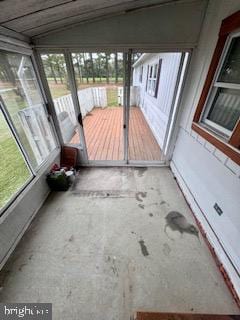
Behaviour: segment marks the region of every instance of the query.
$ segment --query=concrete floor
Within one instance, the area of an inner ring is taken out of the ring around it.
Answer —
[[[74,320],[128,320],[133,311],[157,311],[213,313],[240,313],[201,236],[200,240],[194,235],[185,233],[181,236],[179,232],[167,228],[167,235],[164,231],[166,222],[164,217],[172,210],[176,210],[183,214],[189,222],[194,224],[194,219],[169,169],[165,168],[93,168],[82,170],[74,186],[68,192],[51,194],[1,274],[1,285],[0,302],[53,302],[53,318],[59,320],[65,319]]]

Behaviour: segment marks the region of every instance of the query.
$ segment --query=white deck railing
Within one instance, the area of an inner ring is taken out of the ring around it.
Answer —
[[[68,94],[53,100],[54,102],[55,110],[60,124],[61,130],[63,137],[65,143],[69,142],[74,134],[77,126],[77,119],[71,94]],[[107,95],[107,87],[92,87],[84,89],[78,91],[78,95],[80,106],[81,111],[83,118],[95,107],[104,108],[108,106]],[[42,110],[42,106],[34,106],[22,110],[19,113],[20,118],[24,128],[24,130],[32,147],[36,145],[36,139],[38,139],[40,135],[37,134],[37,130],[40,130],[39,125],[35,120],[36,117],[34,116],[33,112],[41,112],[38,110]],[[130,104],[134,106],[138,105],[139,101],[139,92],[138,87],[131,87]],[[118,105],[123,105],[123,87],[117,87],[116,90],[118,90]],[[32,125],[35,129],[35,133],[31,132]],[[44,151],[45,146],[42,141],[43,149]]]
[[[69,94],[58,98],[56,98],[53,100],[55,108],[55,110],[57,114],[57,116],[63,112],[65,111],[67,112],[70,119],[75,125],[76,121],[76,117],[73,103],[71,94]]]
[[[88,113],[95,107],[107,107],[107,95],[106,88],[104,87],[91,87],[93,88],[89,88],[83,89],[78,91],[78,95],[80,106],[81,111],[83,118]],[[69,117],[73,124],[77,124],[76,119],[74,107],[71,94],[70,94],[57,98],[54,99],[54,104],[57,115],[58,115],[64,111],[68,113]]]
[[[95,107],[99,107],[104,108],[108,106],[107,95],[107,87],[92,87],[84,89],[78,91],[78,95],[80,106],[81,111],[83,118],[88,113]],[[54,99],[54,103],[56,110],[57,115],[64,111],[68,113],[71,120],[76,125],[76,118],[72,99],[71,94],[58,98]],[[130,105],[133,106],[139,105],[139,88],[134,86],[131,89],[130,101]],[[118,105],[123,105],[123,87],[117,87],[118,93],[117,92],[118,98]]]

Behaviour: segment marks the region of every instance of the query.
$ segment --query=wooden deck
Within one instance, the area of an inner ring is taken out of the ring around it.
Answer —
[[[84,118],[83,122],[89,160],[123,160],[124,156],[123,127],[123,107],[110,107],[103,109],[99,108],[95,108]],[[129,137],[129,159],[132,160],[155,161],[161,160],[161,151],[156,140],[153,135],[139,107],[131,107],[130,112]],[[71,141],[71,143],[78,143],[78,137],[76,134]]]
[[[129,134],[129,159],[132,160],[156,161],[161,161],[161,151],[159,146],[150,128],[145,119],[144,115],[139,107],[130,107]]]

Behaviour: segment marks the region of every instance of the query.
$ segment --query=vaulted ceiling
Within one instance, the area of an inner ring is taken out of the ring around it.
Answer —
[[[178,2],[181,0],[0,0],[0,26],[6,28],[9,32],[14,31],[26,36],[33,37],[46,34],[50,31],[58,30],[59,28],[66,27],[79,22],[85,22],[113,15],[120,14],[155,6],[168,4],[174,2]]]

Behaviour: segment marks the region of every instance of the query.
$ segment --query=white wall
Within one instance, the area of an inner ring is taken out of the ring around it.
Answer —
[[[209,6],[198,49],[194,52],[189,73],[182,100],[182,114],[180,124],[180,131],[176,143],[171,166],[179,181],[198,218],[208,232],[208,236],[222,262],[229,274],[239,295],[240,295],[240,281],[239,277],[240,267],[240,167],[234,163],[212,145],[191,130],[192,119],[201,93],[211,59],[217,40],[218,34],[222,19],[239,10],[240,10],[240,0],[217,1],[211,0]],[[223,213],[220,217],[213,207],[216,202],[223,209]]]
[[[133,85],[140,87],[140,106],[145,117],[160,147],[163,148],[164,141],[169,117],[170,111],[172,105],[174,92],[181,58],[181,53],[161,53],[157,54],[146,54],[146,58],[143,62],[138,64],[134,69],[133,80]],[[158,93],[157,97],[150,96],[146,89],[147,75],[148,65],[155,64],[159,64],[159,59],[162,59],[159,82]],[[143,67],[143,74],[142,83],[139,82],[139,75],[142,65]]]
[[[82,48],[92,47],[97,48],[107,47],[116,48],[136,47],[141,48],[148,47],[177,48],[189,48],[193,47],[197,44],[200,30],[204,16],[207,0],[194,0],[177,3],[165,4],[159,7],[127,13],[117,16],[106,18],[101,20],[73,26],[38,38],[34,38],[33,41],[37,46],[52,47],[74,47],[78,46]],[[51,24],[52,29],[55,24]]]

